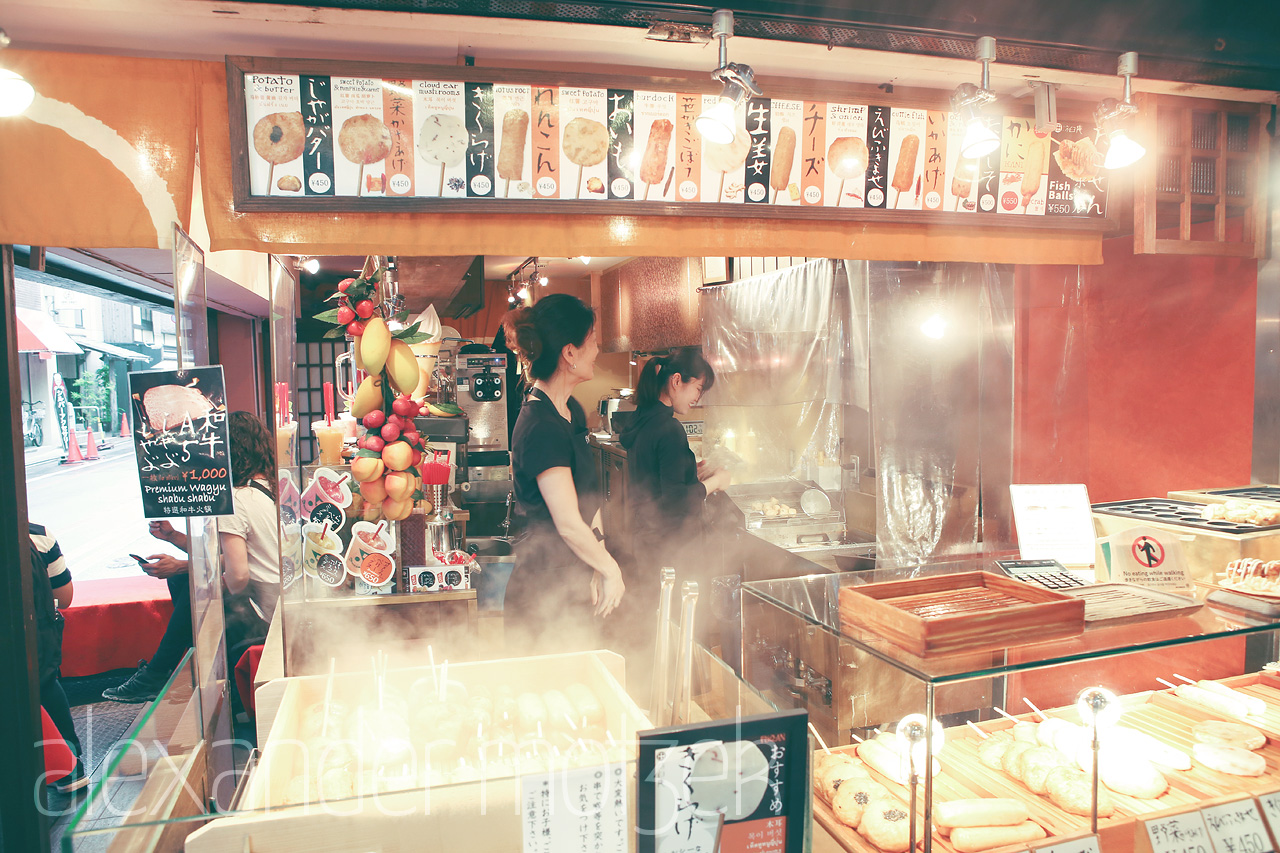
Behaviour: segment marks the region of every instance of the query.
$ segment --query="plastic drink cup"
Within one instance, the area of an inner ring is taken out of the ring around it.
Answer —
[[[318,578],[330,586],[336,586],[345,579],[340,577],[335,581],[332,561],[324,559],[332,555],[341,566],[341,540],[331,528],[326,534],[324,525],[309,523],[303,526],[303,567],[304,573],[314,578]]]
[[[328,466],[342,465],[342,451],[345,434],[344,428],[336,422],[332,425],[327,425],[323,422],[319,422],[312,425],[312,432],[318,443],[320,464]]]
[[[346,568],[351,575],[358,578],[363,576],[362,568],[368,556],[375,553],[390,558],[395,548],[391,525],[384,522],[380,524],[362,521],[354,524],[352,528],[351,542],[346,553]],[[372,585],[380,585],[390,578],[381,576],[385,573],[385,562],[376,560],[377,568],[369,567],[373,573],[365,579]]]
[[[291,468],[295,466],[295,443],[297,428],[297,421],[292,421],[276,428],[277,450],[277,466],[281,468]]]

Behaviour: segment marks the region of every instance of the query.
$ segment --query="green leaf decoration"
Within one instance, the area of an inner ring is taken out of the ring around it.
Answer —
[[[331,328],[324,333],[324,339],[336,339],[345,337],[346,333],[346,326],[342,325],[338,325]]]
[[[320,313],[314,316],[314,319],[321,322],[330,323],[338,323],[338,318],[339,308],[333,308]]]

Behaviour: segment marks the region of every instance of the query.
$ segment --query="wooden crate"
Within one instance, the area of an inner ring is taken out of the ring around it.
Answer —
[[[1080,635],[1084,628],[1084,602],[1077,598],[987,572],[966,572],[846,587],[839,592],[839,607],[842,627],[848,634],[868,630],[917,655],[936,655],[1006,648],[1010,646]]]

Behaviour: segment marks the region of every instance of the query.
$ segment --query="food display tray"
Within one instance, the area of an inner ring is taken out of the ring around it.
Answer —
[[[1221,682],[1267,701],[1268,714],[1247,720],[1273,738],[1258,752],[1267,759],[1267,772],[1261,777],[1230,776],[1195,763],[1190,771],[1162,770],[1171,785],[1159,798],[1138,798],[1111,792],[1117,808],[1113,816],[1099,819],[1099,838],[1103,850],[1132,850],[1135,822],[1148,816],[1191,810],[1204,802],[1269,792],[1280,786],[1280,749],[1273,732],[1280,728],[1280,679],[1261,673],[1225,679]],[[1026,802],[1032,819],[1044,827],[1049,837],[1031,844],[1041,850],[1061,838],[1073,838],[1089,831],[1090,817],[1070,814],[1044,796],[1033,793],[1021,782],[980,762],[976,750],[986,734],[1011,728],[1014,722],[1003,718],[976,724],[981,733],[965,725],[948,728],[940,756],[941,770],[933,779],[934,803],[980,797],[1013,798]],[[1192,726],[1214,715],[1164,691],[1122,697],[1125,711],[1120,723],[1142,731],[1163,742],[1189,753],[1194,742]],[[818,793],[816,783],[812,798],[815,819],[847,853],[881,853],[872,843],[854,829],[840,822]],[[886,787],[905,812],[910,808],[908,788],[869,769],[871,777]],[[935,830],[931,841],[934,853],[956,853],[948,837]],[[1075,708],[1046,709],[1046,715],[1079,722]],[[1027,850],[1026,842],[983,851],[987,853],[1013,853]],[[855,746],[834,748],[830,750],[855,756]],[[1019,719],[1038,722],[1037,715],[1025,714]],[[919,794],[918,808],[923,808],[923,793]]]
[[[967,572],[844,587],[839,592],[839,608],[842,627],[851,633],[864,630],[874,633],[919,656],[936,655],[999,649],[1025,643],[1041,642],[1079,635],[1084,630],[1084,601],[1051,590],[987,572]]]
[[[1128,518],[1138,521],[1151,522],[1228,534],[1247,534],[1280,530],[1280,524],[1262,526],[1219,520],[1209,521],[1200,517],[1205,505],[1187,501],[1164,498],[1147,498],[1095,504],[1091,508],[1096,513]]]
[[[1254,500],[1275,503],[1280,503],[1280,486],[1272,486],[1261,485],[1257,486],[1206,490],[1208,494],[1230,498]]]
[[[1199,610],[1203,605],[1195,599],[1134,584],[1122,583],[1100,583],[1065,590],[1066,594],[1085,601],[1085,622],[1117,621],[1134,622],[1168,618],[1184,615]]]

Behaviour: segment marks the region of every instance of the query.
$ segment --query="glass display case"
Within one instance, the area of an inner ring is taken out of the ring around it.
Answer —
[[[1190,809],[1207,800],[1280,788],[1279,751],[1272,745],[1219,754],[1211,721],[1230,722],[1233,738],[1253,729],[1273,739],[1280,731],[1280,680],[1263,668],[1276,658],[1278,627],[1249,613],[1195,600],[1175,610],[1112,612],[1080,609],[1078,621],[1049,619],[1020,628],[1017,606],[983,601],[972,591],[921,592],[920,588],[946,587],[984,565],[976,559],[923,566],[916,581],[848,573],[742,584],[744,679],[780,707],[806,707],[829,750],[815,754],[814,817],[847,851],[909,850],[912,814],[922,850],[1024,849],[1045,839],[1098,831],[1103,849],[1132,849],[1135,826],[1144,816]],[[908,649],[919,637],[889,639],[869,600],[926,618],[959,615],[974,626],[963,651],[939,654]],[[852,787],[837,801],[842,774],[882,796],[878,808],[851,805]],[[1008,811],[996,816],[978,798],[997,798]],[[1095,720],[1099,784],[1094,795]]]

